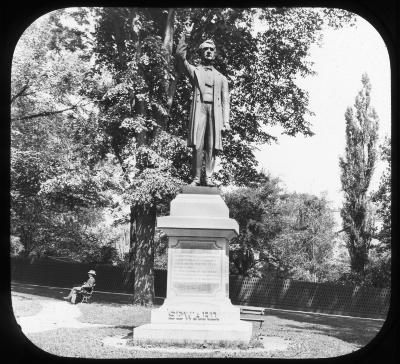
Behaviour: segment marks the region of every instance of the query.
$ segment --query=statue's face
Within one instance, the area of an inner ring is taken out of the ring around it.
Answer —
[[[214,47],[211,45],[207,45],[201,49],[202,55],[203,60],[210,62],[210,61],[214,60],[215,56],[215,47]]]

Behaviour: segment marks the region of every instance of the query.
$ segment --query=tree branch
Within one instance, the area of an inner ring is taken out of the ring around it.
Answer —
[[[334,233],[336,235],[340,234],[340,233],[345,231],[345,229],[342,229]]]
[[[13,118],[11,119],[12,121],[17,120],[24,120],[31,119],[39,117],[49,116],[58,114],[62,113],[66,111],[73,110],[77,108],[78,104],[71,107],[65,109],[53,111],[47,111],[22,117]]]
[[[13,96],[12,95],[11,102],[12,104],[17,98],[22,96],[25,91],[26,91],[29,86],[29,78],[26,83],[18,93]]]
[[[171,69],[171,62],[173,45],[174,25],[175,12],[176,12],[174,8],[169,8],[168,13],[163,43],[164,56],[168,67]],[[173,100],[176,89],[177,81],[177,77],[171,77],[171,75],[166,79],[170,82],[167,81],[165,87],[165,91],[167,95],[167,99],[168,113],[169,115],[170,110]]]
[[[163,48],[165,53],[164,55],[167,62],[169,64],[171,60],[173,41],[174,28],[173,26],[175,14],[175,9],[171,8],[169,8],[165,30],[163,44]]]

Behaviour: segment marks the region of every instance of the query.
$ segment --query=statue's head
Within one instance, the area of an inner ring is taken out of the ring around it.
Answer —
[[[199,47],[202,61],[208,63],[212,62],[214,60],[216,53],[216,48],[214,43],[212,40],[208,39],[209,40],[204,41]]]

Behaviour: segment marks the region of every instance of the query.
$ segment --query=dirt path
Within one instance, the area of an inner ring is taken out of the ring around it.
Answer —
[[[83,323],[76,319],[82,314],[78,305],[73,305],[66,301],[42,300],[35,301],[42,306],[42,310],[37,314],[33,316],[21,317],[16,316],[17,321],[24,333],[33,333],[62,328],[78,328],[101,327],[111,326],[110,325]]]

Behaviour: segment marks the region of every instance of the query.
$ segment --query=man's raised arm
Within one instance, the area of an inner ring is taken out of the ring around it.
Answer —
[[[193,79],[194,81],[194,73],[195,67],[190,64],[187,60],[186,58],[187,50],[187,39],[189,39],[191,32],[193,28],[193,24],[190,25],[187,23],[183,32],[177,47],[176,52],[176,56],[180,66],[183,67],[184,72],[186,73],[192,83]]]

